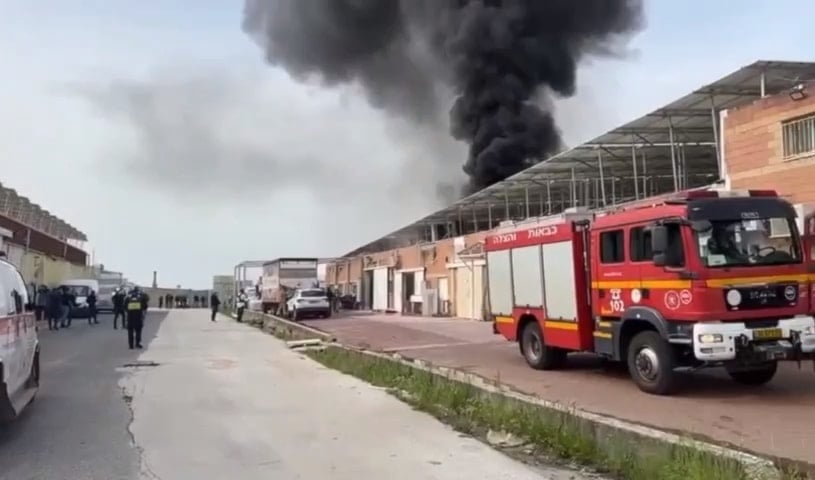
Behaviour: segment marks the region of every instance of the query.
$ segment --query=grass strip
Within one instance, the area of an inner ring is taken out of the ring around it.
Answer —
[[[586,466],[613,477],[629,480],[740,480],[748,478],[742,464],[732,459],[719,457],[690,447],[665,444],[651,440],[634,440],[630,435],[608,431],[600,432],[575,416],[484,391],[476,387],[394,361],[334,347],[304,353],[325,366],[353,376],[377,386],[387,388],[399,397],[416,408],[432,415],[462,432],[481,437],[489,430],[510,433],[527,441],[525,447],[532,450],[535,455]]]

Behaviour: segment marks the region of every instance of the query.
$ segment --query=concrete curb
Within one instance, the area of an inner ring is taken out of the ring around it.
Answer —
[[[288,340],[309,340],[318,339],[323,342],[332,343],[336,341],[335,337],[330,334],[296,322],[272,315],[258,312],[244,312],[244,323],[260,328],[266,332]]]
[[[602,442],[609,432],[625,435],[644,448],[649,448],[655,441],[665,446],[679,446],[691,448],[717,456],[732,459],[742,464],[748,477],[752,480],[779,480],[784,476],[771,460],[748,453],[702,441],[692,439],[653,428],[582,410],[546,400],[517,391],[507,385],[490,380],[478,375],[451,368],[435,366],[423,360],[407,358],[399,354],[389,354],[357,348],[334,342],[325,346],[339,348],[359,354],[395,362],[451,380],[471,385],[487,393],[500,395],[574,417],[593,431],[598,441]]]

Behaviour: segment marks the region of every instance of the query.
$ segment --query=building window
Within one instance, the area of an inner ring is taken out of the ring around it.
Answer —
[[[786,121],[782,123],[783,155],[784,159],[789,159],[804,155],[815,154],[815,115],[810,115],[805,117]]]

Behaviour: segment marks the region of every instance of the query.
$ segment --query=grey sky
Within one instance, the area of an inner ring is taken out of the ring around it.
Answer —
[[[239,260],[290,255],[338,255],[419,217],[442,205],[429,178],[455,183],[465,181],[461,168],[467,148],[430,124],[421,132],[368,106],[356,87],[325,89],[292,81],[285,73],[264,63],[259,47],[240,30],[242,2],[195,2],[201,12],[191,12],[189,1],[167,0],[145,8],[141,2],[3,0],[0,27],[3,87],[0,91],[0,180],[87,233],[97,260],[139,282],[149,282],[155,268],[161,284],[208,287],[214,273],[228,273]],[[632,56],[624,60],[594,61],[579,70],[577,97],[557,103],[556,115],[568,144],[585,140],[758,58],[811,60],[812,30],[789,26],[791,10],[799,18],[815,13],[815,4],[802,1],[742,2],[737,12],[726,2],[650,0],[647,30],[634,39]]]

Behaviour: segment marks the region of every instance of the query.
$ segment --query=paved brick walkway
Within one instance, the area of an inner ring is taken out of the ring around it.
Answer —
[[[812,363],[803,363],[800,372],[795,364],[785,364],[771,384],[760,388],[743,387],[732,382],[723,372],[715,371],[694,374],[684,391],[673,397],[658,397],[641,393],[630,380],[624,368],[606,368],[592,355],[572,355],[566,371],[542,372],[530,369],[519,354],[517,346],[493,334],[489,323],[452,319],[442,319],[359,313],[303,322],[331,333],[343,342],[376,350],[398,352],[407,357],[424,359],[438,365],[462,369],[509,384],[521,391],[590,411],[674,431],[686,431],[759,453],[815,464],[815,370]]]

